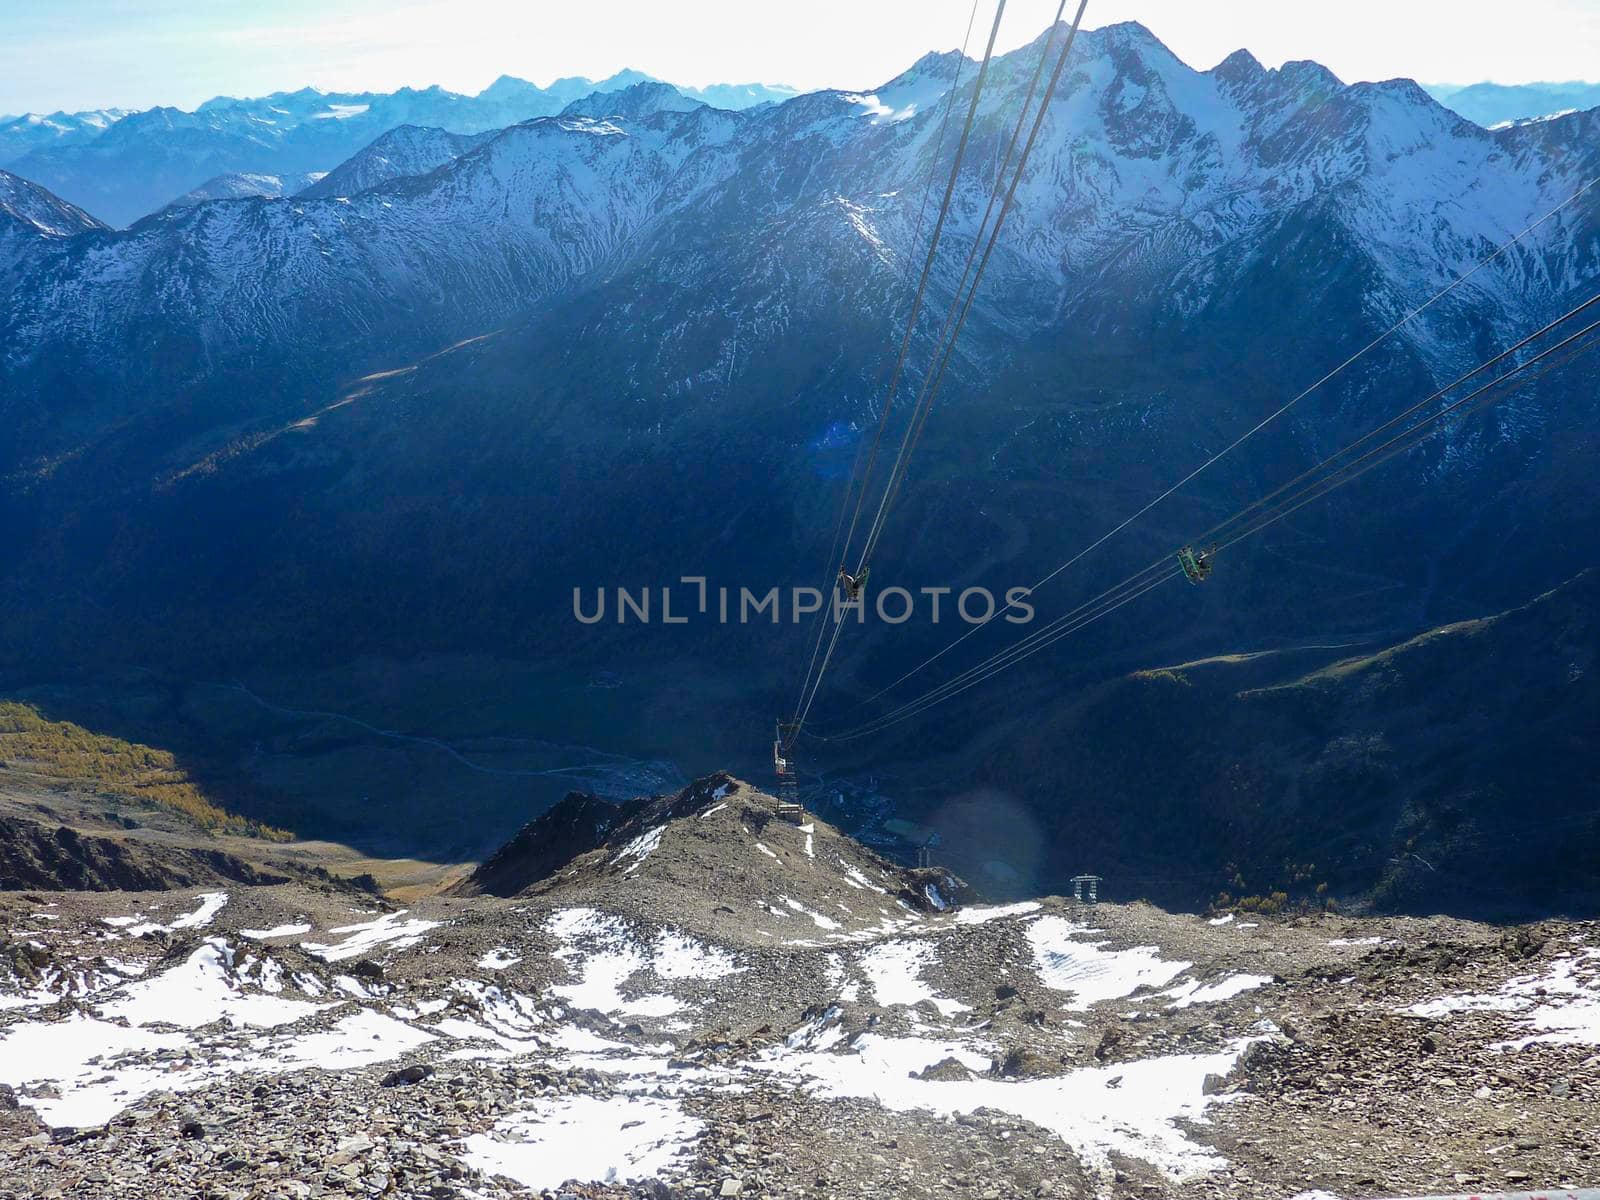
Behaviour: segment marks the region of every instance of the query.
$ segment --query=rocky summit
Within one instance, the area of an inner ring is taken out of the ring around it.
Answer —
[[[1456,920],[1227,911],[1198,915],[1056,897],[985,905],[947,871],[898,867],[810,814],[781,815],[775,797],[723,774],[668,795],[619,804],[573,796],[445,893],[401,906],[305,880],[150,892],[17,891],[0,900],[0,1197],[974,1197],[1268,1197],[1443,1193],[1579,1183],[1600,1163],[1600,925],[1558,920],[1505,929]]]

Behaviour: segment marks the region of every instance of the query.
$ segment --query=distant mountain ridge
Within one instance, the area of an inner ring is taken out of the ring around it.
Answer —
[[[255,98],[213,97],[190,112],[167,106],[132,112],[116,109],[42,117],[31,113],[0,123],[0,167],[34,181],[115,226],[125,226],[218,177],[240,175],[294,176],[330,170],[388,131],[407,124],[472,135],[558,112],[582,97],[663,82],[636,70],[624,70],[604,80],[564,77],[544,88],[505,74],[474,97],[433,86],[390,92],[328,93],[310,87]],[[794,96],[794,88],[751,84],[677,89],[692,99],[731,111]]]
[[[172,202],[176,206],[186,206],[219,199],[260,198],[278,198],[299,193],[323,177],[323,172],[314,172],[291,175],[275,175],[253,172],[239,172],[216,176]]]
[[[1447,107],[1480,125],[1490,128],[1517,121],[1547,117],[1566,112],[1589,110],[1600,106],[1600,83],[1574,81],[1566,83],[1534,83],[1518,85],[1503,85],[1487,82],[1468,85],[1427,85],[1426,90]]]
[[[92,140],[117,121],[131,114],[133,110],[118,108],[106,108],[69,113],[59,111],[49,114],[28,113],[0,118],[0,167],[16,161],[33,149],[53,145],[70,145]]]

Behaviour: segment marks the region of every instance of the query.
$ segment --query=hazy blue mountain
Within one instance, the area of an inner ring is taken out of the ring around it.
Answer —
[[[589,117],[599,119],[613,117],[640,120],[665,112],[687,112],[705,106],[703,102],[690,97],[668,84],[656,82],[640,82],[614,92],[596,92],[574,101],[562,109],[561,115],[567,117]]]
[[[1457,113],[1485,127],[1492,127],[1511,122],[1600,107],[1600,83],[1573,82],[1506,85],[1485,82],[1469,85],[1427,85],[1430,94]]]
[[[66,238],[81,233],[105,229],[103,225],[81,210],[62,201],[44,189],[8,172],[0,171],[0,215],[20,229],[25,227],[31,235],[41,238]]]
[[[17,116],[0,117],[0,167],[8,166],[36,148],[79,144],[97,137],[116,121],[129,114],[129,109],[107,108],[73,113],[57,112],[49,114],[28,113]]]
[[[784,101],[800,94],[798,89],[784,85],[751,83],[747,84],[715,84],[702,88],[696,88],[676,85],[681,92],[714,107],[738,110]]]
[[[25,270],[48,244],[108,228],[88,214],[24,179],[0,170],[0,287],[5,295],[11,295],[19,273]]]

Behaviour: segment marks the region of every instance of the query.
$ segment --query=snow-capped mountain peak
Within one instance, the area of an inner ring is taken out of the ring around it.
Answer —
[[[384,134],[347,161],[300,190],[300,195],[307,198],[350,196],[401,178],[425,175],[494,136],[493,131],[476,134],[458,134],[442,129],[408,125],[400,126]]]
[[[81,210],[61,200],[43,188],[8,172],[0,170],[0,214],[10,226],[26,230],[42,238],[63,239],[87,232],[106,230],[106,226]]]
[[[937,107],[948,94],[959,72],[964,72],[970,80],[972,64],[957,51],[924,54],[911,68],[870,92],[844,94],[844,100],[858,107],[861,115],[875,124],[907,121]]]
[[[574,101],[562,110],[561,116],[566,117],[620,118],[638,120],[663,112],[684,112],[705,106],[699,101],[686,96],[669,84],[645,80],[614,91],[596,92]]]

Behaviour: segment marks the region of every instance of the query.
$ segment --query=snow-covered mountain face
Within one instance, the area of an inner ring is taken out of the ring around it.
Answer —
[[[0,311],[0,474],[14,480],[11,594],[159,594],[163,616],[220,603],[204,581],[248,588],[306,643],[547,649],[571,632],[528,614],[568,611],[571,583],[625,563],[668,579],[703,568],[708,545],[728,567],[785,580],[825,553],[812,530],[831,521],[858,430],[875,419],[883,370],[932,214],[924,196],[953,151],[938,129],[959,66],[958,113],[976,67],[934,54],[874,91],[817,93],[739,114],[707,108],[536,118],[461,154],[346,195],[215,202],[160,214],[128,231],[29,241],[25,276]],[[889,540],[909,577],[944,580],[957,560],[1017,581],[1037,578],[1600,172],[1600,112],[1491,133],[1455,116],[1408,82],[1347,86],[1311,62],[1269,71],[1241,52],[1208,72],[1188,68],[1142,27],[1122,24],[1082,36],[1055,97]],[[1355,635],[1410,627],[1434,599],[1522,602],[1541,576],[1506,595],[1507,561],[1571,575],[1596,517],[1574,463],[1547,449],[1551,412],[1588,429],[1594,398],[1528,395],[1502,406],[1494,420],[1408,462],[1359,506],[1332,505],[1308,562],[1252,561],[1253,594],[1170,623],[1173,653],[1204,629],[1249,641],[1324,620]],[[1226,512],[1549,313],[1600,272],[1600,221],[1589,203],[1548,222],[1301,412],[1209,476],[1183,512],[1142,533],[1156,550]],[[930,324],[940,316],[967,255],[1040,45],[994,62],[930,292]],[[117,555],[94,557],[47,532],[68,526],[116,528]],[[737,505],[698,474],[710,463],[737,487]],[[221,544],[259,548],[244,572]],[[1451,488],[1414,500],[1407,488],[1428,479]]]
[[[374,333],[386,343],[483,332],[527,304],[571,287],[613,259],[656,212],[686,159],[726,142],[740,123],[738,115],[702,107],[627,124],[583,118],[546,118],[511,127],[436,174],[393,180],[381,189],[328,198],[224,201],[166,210],[119,237],[40,244],[26,302],[8,309],[4,325],[14,364],[50,370],[49,363],[95,362],[112,374],[126,364],[127,337],[174,345],[198,336],[209,357],[307,349],[307,338],[323,347],[371,348]],[[108,339],[104,320],[121,328]]]
[[[0,284],[9,290],[15,282],[13,274],[47,244],[106,228],[88,214],[24,179],[0,170]]]
[[[102,230],[106,227],[81,210],[64,202],[44,189],[8,172],[0,171],[0,218],[43,239],[60,239],[95,230]]]
[[[796,319],[776,263],[807,273],[849,265],[849,282],[798,298],[821,308],[864,288],[878,313],[904,270],[924,203],[942,104],[958,68],[958,55],[931,55],[873,93],[819,93],[741,117],[704,110],[663,84],[640,83],[569,105],[566,117],[506,130],[479,146],[441,125],[389,132],[309,189],[301,203],[231,205],[163,215],[122,237],[48,248],[7,316],[11,362],[38,362],[45,350],[120,363],[130,322],[147,322],[152,305],[174,336],[199,339],[207,362],[233,345],[346,340],[369,328],[376,312],[425,309],[443,337],[483,331],[607,267],[709,285],[708,302],[722,306],[724,286]],[[1314,63],[1267,71],[1242,51],[1207,73],[1188,68],[1140,26],[1122,25],[1085,35],[1056,96],[988,281],[979,317],[1014,335],[1043,331],[1067,315],[1105,333],[1139,314],[1174,323],[1229,309],[1267,246],[1296,237],[1338,242],[1367,278],[1366,303],[1381,317],[1439,285],[1568,195],[1600,165],[1593,113],[1491,134],[1455,117],[1407,82],[1346,87]],[[1595,272],[1594,223],[1580,207],[1540,230],[1531,249],[1480,274],[1434,334],[1424,326],[1418,348],[1448,358],[1461,303],[1512,325]],[[358,124],[378,102],[305,91],[249,102],[214,100],[193,115],[158,109],[125,119],[83,153],[102,154],[153,126],[175,135],[204,126],[259,145],[285,133],[308,137]],[[952,246],[970,244],[1016,104],[1036,62],[1037,44],[996,62],[950,223]],[[382,97],[388,121],[401,109],[450,109],[466,99],[433,89]],[[332,322],[311,332],[286,314],[296,310]],[[505,102],[518,81],[501,79],[482,95]],[[962,257],[943,257],[940,283],[952,285]],[[384,197],[351,198],[382,183]],[[674,324],[694,313],[661,313]]]
[[[425,175],[497,135],[498,130],[475,134],[452,133],[443,129],[403,125],[388,132],[331,171],[305,186],[299,193],[303,198],[346,197],[404,177]]]
[[[313,172],[286,176],[249,172],[217,176],[175,200],[172,206],[183,207],[217,199],[276,198],[297,194],[324,177],[323,173]]]
[[[561,115],[568,117],[588,117],[600,119],[611,117],[639,120],[666,112],[687,112],[703,106],[702,102],[686,95],[670,85],[654,82],[642,82],[614,92],[596,92],[574,101],[563,109]]]
[[[383,134],[404,125],[436,128],[457,134],[478,134],[558,112],[580,98],[650,84],[671,87],[630,69],[598,82],[582,77],[558,79],[548,89],[505,75],[474,97],[435,87],[380,93],[327,93],[311,88],[248,99],[216,97],[191,112],[165,107],[130,113],[123,110],[18,117],[0,124],[0,163],[122,227],[217,176],[249,174],[295,175],[329,170]],[[686,94],[725,110],[744,109],[794,94],[791,89],[720,85],[703,92],[686,88]]]

